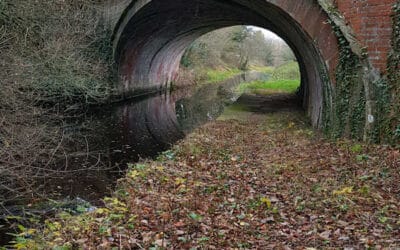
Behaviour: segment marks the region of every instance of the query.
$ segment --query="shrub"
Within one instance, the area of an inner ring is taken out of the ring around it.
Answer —
[[[81,105],[94,104],[105,102],[113,91],[114,68],[111,57],[112,53],[110,41],[111,31],[103,21],[103,4],[99,1],[73,0],[68,1],[56,0],[27,1],[0,0],[0,77],[1,81],[0,96],[0,205],[10,201],[20,200],[24,197],[34,198],[38,187],[37,180],[56,172],[52,169],[55,156],[59,155],[63,148],[62,132],[60,128],[61,122],[57,112],[77,103]]]

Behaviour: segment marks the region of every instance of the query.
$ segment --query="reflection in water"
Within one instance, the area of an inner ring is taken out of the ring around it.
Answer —
[[[61,160],[59,164],[64,168],[70,170],[83,169],[83,171],[68,173],[67,171],[57,182],[51,181],[49,185],[57,184],[50,190],[60,189],[58,196],[62,197],[69,196],[73,197],[78,196],[91,201],[101,198],[111,190],[115,182],[121,175],[127,163],[135,162],[142,158],[155,156],[160,152],[166,150],[175,142],[184,137],[176,119],[175,111],[176,93],[165,93],[109,107],[104,107],[93,110],[87,115],[79,120],[71,121],[67,127],[66,136],[68,143],[66,158]]]
[[[222,83],[205,85],[201,87],[179,90],[146,97],[129,102],[107,107],[96,108],[79,120],[70,121],[66,127],[65,132],[68,142],[67,153],[60,163],[65,170],[80,169],[86,170],[84,171],[70,173],[66,171],[58,180],[47,185],[57,185],[51,190],[59,190],[59,197],[69,196],[73,197],[78,196],[91,201],[95,201],[108,193],[112,188],[115,182],[121,175],[127,163],[133,163],[142,158],[154,157],[159,153],[166,150],[177,141],[195,128],[209,121],[217,118],[223,111],[225,106],[235,101],[240,96],[236,89],[239,84],[248,81],[266,78],[265,74],[253,72],[237,76]]]
[[[259,73],[247,73],[218,84],[210,84],[190,89],[184,89],[141,98],[133,101],[110,106],[96,108],[91,110],[78,119],[74,118],[67,121],[64,128],[63,153],[58,156],[59,160],[54,169],[54,173],[42,180],[43,196],[58,199],[80,197],[91,202],[95,202],[109,193],[112,189],[115,182],[123,173],[127,163],[133,163],[142,158],[153,157],[168,148],[198,126],[215,119],[223,112],[225,106],[235,101],[240,96],[235,90],[240,83],[266,77]]]
[[[60,148],[61,154],[56,156],[59,160],[49,175],[41,181],[43,197],[61,200],[68,198],[80,197],[95,204],[102,198],[111,192],[117,179],[124,173],[127,163],[133,163],[142,158],[153,157],[166,150],[195,128],[209,121],[217,118],[223,111],[225,106],[235,101],[240,96],[235,89],[240,83],[265,78],[264,74],[254,72],[237,76],[224,82],[216,84],[210,84],[190,89],[183,89],[140,98],[133,101],[105,107],[101,107],[91,110],[79,118],[72,118],[65,121],[63,142]],[[21,214],[21,207],[10,204],[5,204],[7,208],[7,213]],[[0,230],[0,239],[3,234]]]
[[[193,129],[217,118],[223,113],[224,107],[236,101],[240,93],[236,90],[239,84],[246,81],[250,81],[254,77],[258,75],[254,73],[253,74],[241,75],[218,84],[210,84],[197,89],[190,97],[180,99],[176,103],[176,115],[181,129],[186,134],[192,131]]]

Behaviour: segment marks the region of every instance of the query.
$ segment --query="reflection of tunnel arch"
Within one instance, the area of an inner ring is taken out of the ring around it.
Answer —
[[[310,116],[314,126],[321,126],[322,110],[324,103],[330,106],[330,80],[333,76],[337,61],[338,49],[335,37],[331,27],[327,22],[328,18],[315,0],[301,0],[297,1],[287,0],[168,0],[135,0],[125,11],[116,28],[114,41],[115,55],[122,79],[121,90],[128,95],[133,93],[144,92],[164,87],[176,78],[180,60],[185,50],[197,37],[216,29],[236,25],[252,25],[261,27],[271,30],[283,38],[295,52],[301,68],[304,106]]]

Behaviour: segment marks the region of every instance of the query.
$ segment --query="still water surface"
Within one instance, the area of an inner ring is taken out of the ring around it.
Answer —
[[[131,101],[108,106],[104,106],[91,109],[77,117],[64,120],[62,149],[54,168],[40,183],[42,187],[42,198],[56,200],[63,206],[76,206],[76,201],[80,203],[90,202],[91,206],[101,204],[101,199],[112,192],[116,182],[124,173],[128,163],[133,163],[145,158],[154,158],[162,152],[167,150],[195,128],[200,126],[219,117],[223,112],[225,107],[233,103],[239,98],[240,94],[237,87],[242,83],[269,77],[264,74],[253,72],[240,75],[223,82],[159,93],[135,99]],[[54,205],[44,203],[42,208],[31,208],[25,201],[20,204],[7,204],[0,209],[0,224],[7,225],[0,229],[0,246],[9,242],[13,238],[7,233],[16,231],[11,224],[16,223],[12,220],[8,222],[4,220],[11,215],[25,216],[27,212],[44,218],[54,212]]]
[[[142,158],[151,158],[168,149],[176,142],[197,127],[216,119],[223,113],[225,107],[235,102],[240,94],[237,90],[238,84],[267,77],[263,74],[252,72],[237,76],[224,82],[160,93],[116,105],[92,109],[80,118],[68,121],[64,128],[65,139],[68,143],[67,152],[65,158],[61,160],[60,164],[65,171],[62,177],[45,184],[60,197],[78,197],[93,202],[105,196],[112,190],[117,179],[122,175],[127,164],[136,162]]]

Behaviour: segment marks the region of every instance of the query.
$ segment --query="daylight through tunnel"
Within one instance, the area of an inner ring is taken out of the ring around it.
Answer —
[[[303,105],[315,127],[321,127],[323,120],[323,108],[331,106],[331,86],[333,82],[334,69],[337,63],[338,51],[337,40],[331,27],[327,22],[328,18],[315,0],[292,1],[288,0],[192,0],[138,0],[132,2],[125,11],[116,27],[114,37],[114,44],[115,58],[118,64],[121,78],[120,90],[127,96],[142,94],[165,88],[177,78],[181,58],[188,46],[201,36],[213,30],[236,25],[249,25],[261,27],[272,31],[284,39],[294,52],[298,60],[302,77],[301,85]]]

